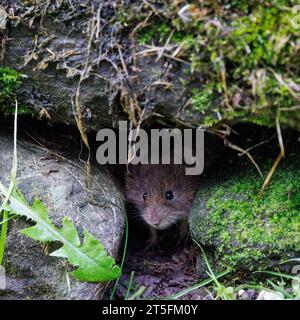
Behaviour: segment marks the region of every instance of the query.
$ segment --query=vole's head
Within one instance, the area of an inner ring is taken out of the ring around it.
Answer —
[[[185,175],[185,167],[181,165],[150,165],[130,166],[130,171],[125,180],[125,195],[128,202],[134,205],[147,223],[157,229],[166,229],[177,221],[188,218],[188,215],[193,203],[198,184],[199,177]]]

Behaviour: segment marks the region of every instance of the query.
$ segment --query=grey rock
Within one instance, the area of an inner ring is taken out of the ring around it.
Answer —
[[[68,216],[75,224],[81,235],[84,228],[88,229],[104,246],[110,255],[117,257],[123,234],[124,224],[124,212],[123,197],[117,185],[107,170],[103,168],[94,168],[92,176],[92,188],[90,192],[86,187],[86,176],[84,168],[78,161],[61,158],[40,147],[18,138],[18,164],[17,185],[27,200],[31,205],[37,196],[48,208],[50,217],[55,225],[59,227],[64,216]],[[19,233],[20,230],[33,224],[20,217],[9,221],[7,242],[4,261],[7,275],[7,289],[0,292],[0,299],[100,299],[103,294],[108,283],[90,283],[78,282],[69,275],[71,269],[66,260],[49,256],[50,253],[60,246],[56,243],[45,246]],[[12,136],[0,134],[0,173],[1,181],[5,186],[9,185],[13,146]]]

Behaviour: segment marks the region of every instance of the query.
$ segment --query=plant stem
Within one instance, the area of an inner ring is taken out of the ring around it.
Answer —
[[[18,106],[17,99],[15,102],[15,107],[14,128],[14,141],[13,160],[12,164],[13,162],[11,173],[11,180],[10,185],[6,193],[3,193],[5,197],[1,207],[5,207],[9,200],[11,194],[16,185],[17,163],[17,124]],[[2,209],[3,213],[1,230],[0,241],[0,265],[1,267],[3,261],[5,248],[7,231],[8,223],[8,214],[7,210]]]
[[[6,238],[7,233],[8,219],[8,213],[5,209],[3,212],[3,222],[1,227],[0,244],[0,266],[1,266],[3,261],[5,248]]]
[[[128,238],[128,220],[126,212],[125,215],[125,235],[124,248],[121,264],[120,266],[122,272],[123,270],[124,264],[127,252]],[[117,279],[114,285],[111,293],[110,300],[113,300],[115,295],[116,290],[120,279],[121,278]]]

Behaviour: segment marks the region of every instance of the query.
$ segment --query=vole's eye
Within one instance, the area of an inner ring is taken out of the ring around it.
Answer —
[[[146,193],[143,194],[143,199],[146,200],[148,196],[148,194]]]
[[[167,200],[172,200],[174,196],[172,191],[167,191],[165,195]]]

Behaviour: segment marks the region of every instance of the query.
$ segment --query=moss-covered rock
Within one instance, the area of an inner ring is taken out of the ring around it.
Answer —
[[[217,267],[224,268],[228,267],[241,270],[258,270],[277,266],[280,261],[290,258],[294,254],[300,254],[300,168],[299,161],[293,161],[293,164],[287,164],[276,171],[271,183],[261,198],[258,197],[262,183],[255,171],[251,170],[230,175],[227,179],[214,185],[201,188],[198,192],[194,206],[191,212],[189,223],[192,236],[198,242],[206,246],[212,247]]]
[[[300,34],[297,24],[297,12],[293,11],[294,2],[286,0],[281,1],[256,1],[252,2],[238,1],[226,1],[221,5],[208,1],[178,6],[178,2],[172,2],[164,5],[169,8],[163,14],[165,21],[157,19],[140,30],[139,40],[140,44],[147,45],[154,44],[159,47],[168,43],[169,54],[176,52],[176,57],[188,62],[190,67],[188,81],[183,84],[187,88],[186,95],[191,97],[190,104],[178,115],[188,120],[188,108],[194,115],[194,119],[199,119],[195,116],[201,113],[201,124],[209,127],[221,121],[226,121],[230,123],[245,121],[274,127],[275,119],[278,115],[282,125],[299,129],[300,112],[297,107],[299,100],[299,50]],[[201,79],[197,78],[201,74]]]
[[[5,50],[0,53],[6,66],[17,68],[28,77],[20,93],[29,109],[37,113],[42,110],[52,121],[75,124],[74,107],[78,107],[78,85],[80,77],[80,106],[85,127],[94,129],[112,125],[117,117],[121,115],[137,121],[145,108],[144,117],[150,119],[149,115],[164,116],[164,121],[197,126],[202,125],[210,127],[221,122],[234,123],[244,121],[274,127],[277,115],[282,126],[300,130],[299,94],[300,90],[299,66],[300,32],[297,26],[297,11],[293,12],[294,1],[285,0],[253,1],[225,1],[221,3],[210,1],[193,2],[175,1],[121,1],[111,0],[103,2],[88,0],[71,2],[66,0],[55,2],[41,1],[37,4],[31,1],[17,0],[13,8],[13,14],[6,15]],[[9,11],[7,4],[4,9]]]

